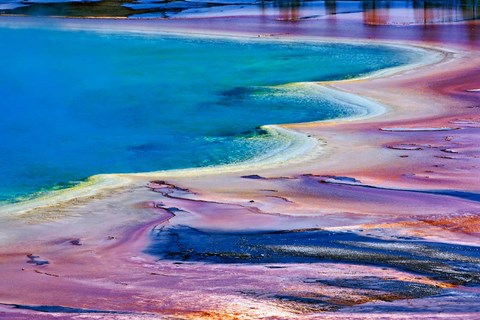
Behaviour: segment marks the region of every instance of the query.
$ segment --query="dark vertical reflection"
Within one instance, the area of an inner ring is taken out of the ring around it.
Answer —
[[[335,0],[325,0],[325,11],[327,15],[335,15],[337,12],[337,1]]]
[[[296,21],[314,16],[331,16],[354,11],[363,11],[364,23],[368,25],[399,24],[427,24],[479,19],[479,0],[339,0],[252,0],[247,2],[241,1],[245,10],[258,9],[258,15],[272,16],[272,8],[278,20],[285,21]],[[154,6],[133,6],[143,1],[121,0],[79,1],[63,0],[42,1],[0,0],[0,14],[15,14],[41,16],[108,17],[128,17],[140,14],[154,14],[158,16],[173,17],[177,14],[197,8],[221,7],[235,4],[237,0],[212,0],[208,2],[202,1],[198,2],[185,0],[171,1],[144,1],[148,3],[154,3]]]
[[[201,1],[202,5],[197,9],[198,3],[182,0],[165,2],[148,0],[156,5],[150,8],[125,6],[126,2],[132,4],[132,0],[100,0],[96,2],[71,2],[35,3],[28,1],[22,1],[23,7],[8,9],[4,6],[0,6],[0,14],[58,16],[85,17],[135,17],[146,14],[170,19],[170,23],[190,25],[201,23],[192,19],[199,17],[196,13],[201,12],[203,17],[209,17],[209,10],[212,9],[213,17],[229,19],[205,19],[201,22],[212,27],[221,25],[221,29],[241,31],[250,30],[256,32],[302,34],[339,37],[374,38],[388,38],[465,43],[476,47],[480,40],[480,25],[477,21],[480,17],[480,0],[270,0],[242,0],[240,6],[237,0],[221,0]],[[243,21],[236,26],[229,21],[238,14]],[[178,15],[189,20],[172,22]],[[449,22],[468,21],[462,24],[449,24]],[[224,10],[224,17],[217,15]],[[19,0],[8,0],[12,3]],[[401,29],[397,26],[408,26]]]
[[[362,10],[363,20],[366,25],[383,25],[390,24],[394,25],[415,24],[428,24],[441,23],[479,19],[479,0],[408,0],[404,1],[394,0],[360,0],[356,1],[332,0],[315,1],[299,0],[263,0],[260,4],[261,15],[265,13],[265,5],[270,4],[277,10],[278,20],[287,21],[296,21],[302,18],[302,10],[308,6],[310,10],[318,6],[317,14],[330,16],[342,13],[349,12],[348,8],[357,3],[359,8]]]
[[[263,0],[260,17],[252,18],[262,22],[262,27],[272,33],[282,33],[357,38],[388,39],[392,38],[410,40],[465,44],[477,47],[480,42],[480,25],[477,21],[480,17],[480,0],[395,0],[353,0],[349,1],[343,0]],[[241,30],[245,30],[246,25],[242,25]],[[450,23],[464,21],[462,24]],[[272,23],[272,19],[280,23]],[[254,29],[254,23],[250,26]]]
[[[386,23],[385,16],[384,18],[385,13],[383,5],[381,1],[371,0],[373,1],[362,1],[363,17],[364,23],[368,25],[381,25]]]
[[[475,20],[479,18],[479,0],[451,0],[447,1],[435,0],[414,0],[406,1],[372,0],[362,0],[364,23],[370,25],[399,24],[422,24],[424,25],[438,23],[443,23],[468,20]],[[397,14],[392,14],[394,9]],[[409,18],[413,15],[413,21]]]
[[[299,20],[300,16],[300,8],[304,5],[304,1],[298,0],[277,0],[273,2],[273,6],[277,8],[278,8],[280,14],[277,20],[288,21],[295,21]]]
[[[336,16],[338,12],[337,9],[337,1],[335,0],[325,0],[325,13],[328,17],[329,15],[329,20],[328,27],[331,29],[335,29],[337,21]]]

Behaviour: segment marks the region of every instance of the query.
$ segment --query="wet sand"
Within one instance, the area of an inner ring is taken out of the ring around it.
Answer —
[[[297,27],[270,20],[264,29],[257,22],[238,26],[255,18],[204,19],[194,33],[256,36],[260,34],[290,39],[329,37],[367,41],[371,37],[392,42],[432,48],[443,53],[443,58],[434,64],[358,80],[322,84],[370,99],[385,106],[386,112],[375,117],[356,120],[286,125],[282,127],[307,135],[321,143],[321,151],[295,162],[279,161],[274,165],[245,167],[228,171],[215,170],[157,173],[118,177],[109,187],[64,201],[45,200],[41,206],[29,206],[0,217],[4,231],[1,236],[0,316],[7,319],[48,318],[154,319],[171,317],[185,319],[278,319],[479,318],[479,251],[480,214],[479,93],[471,90],[480,87],[479,38],[446,38],[418,27],[378,28],[375,35],[352,33],[340,26],[323,34],[322,24]],[[141,21],[134,24],[140,29],[152,28],[175,32],[188,31],[200,21]],[[464,30],[477,22],[441,26],[433,29]],[[131,27],[130,21],[104,21],[95,23],[122,28]],[[71,25],[89,26],[90,20],[74,20],[65,22]]]

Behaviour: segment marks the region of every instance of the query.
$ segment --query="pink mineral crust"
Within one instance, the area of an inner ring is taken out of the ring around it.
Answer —
[[[421,26],[404,19],[406,13],[380,11],[378,15],[353,13],[322,19],[291,22],[267,16],[227,17],[200,19],[128,21],[104,20],[52,20],[69,27],[154,30],[230,35],[277,37],[283,39],[354,38],[363,42],[380,40],[426,47],[438,53],[442,58],[428,65],[363,79],[322,84],[374,100],[386,106],[387,111],[379,116],[351,121],[333,121],[282,126],[322,140],[322,152],[303,161],[216,171],[157,173],[130,176],[130,185],[102,190],[97,194],[23,208],[18,212],[0,215],[4,231],[0,237],[0,319],[319,319],[479,319],[480,271],[479,235],[480,231],[480,95],[475,89],[480,87],[480,36],[478,21]],[[23,19],[2,17],[0,24],[25,23]],[[392,26],[396,21],[405,22],[406,26]]]

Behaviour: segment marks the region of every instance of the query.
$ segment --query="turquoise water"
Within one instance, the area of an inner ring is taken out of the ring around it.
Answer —
[[[401,65],[418,58],[419,53],[393,47],[257,41],[227,40],[171,36],[105,33],[63,30],[0,28],[0,138],[0,201],[15,201],[41,191],[66,187],[97,173],[122,173],[193,167],[242,161],[281,146],[284,142],[273,139],[257,128],[261,125],[317,120],[349,116],[360,110],[332,100],[314,91],[312,86],[281,86],[289,82],[326,80],[348,78],[383,68]]]

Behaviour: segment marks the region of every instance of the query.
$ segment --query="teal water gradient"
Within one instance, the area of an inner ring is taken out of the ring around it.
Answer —
[[[42,190],[67,186],[97,173],[122,173],[193,167],[242,161],[284,144],[255,129],[261,125],[319,120],[353,115],[359,110],[327,98],[307,86],[280,86],[290,82],[342,79],[410,62],[418,57],[418,52],[384,46],[366,46],[337,44],[228,40],[158,35],[119,34],[63,30],[0,28],[0,138],[0,201],[14,201]]]

